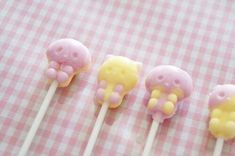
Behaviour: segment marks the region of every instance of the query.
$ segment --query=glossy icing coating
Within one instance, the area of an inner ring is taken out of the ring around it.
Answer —
[[[210,94],[209,97],[209,105],[210,115],[209,126],[209,130],[213,136],[214,135],[217,138],[222,138],[226,140],[231,139],[235,137],[235,85],[230,84],[226,84],[224,85],[220,85],[216,86]]]
[[[73,39],[60,39],[50,44],[46,53],[49,61],[49,65],[47,71],[46,69],[46,74],[49,79],[58,81],[60,87],[64,87],[68,86],[74,76],[85,70],[90,66],[91,62],[91,58],[90,54],[88,50],[84,45],[77,41]]]

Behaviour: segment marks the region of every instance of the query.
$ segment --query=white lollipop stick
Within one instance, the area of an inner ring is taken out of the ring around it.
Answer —
[[[142,156],[149,156],[150,154],[153,143],[155,137],[159,126],[159,122],[158,122],[154,120],[153,119],[149,134],[148,135],[146,143],[144,149]]]
[[[224,139],[222,138],[217,138],[216,144],[215,147],[213,156],[221,156],[222,151],[224,142]]]
[[[19,153],[18,156],[25,156],[31,144],[34,137],[41,122],[46,112],[52,98],[55,93],[56,90],[58,86],[58,82],[57,81],[53,81],[52,84],[51,84],[47,94],[43,102],[31,127],[31,128],[28,133],[22,147],[21,148]]]
[[[96,121],[93,129],[89,139],[88,142],[87,147],[86,145],[85,151],[83,155],[84,156],[90,156],[92,152],[93,148],[97,138],[102,125],[106,114],[109,106],[108,107],[108,103],[104,103],[102,106]]]

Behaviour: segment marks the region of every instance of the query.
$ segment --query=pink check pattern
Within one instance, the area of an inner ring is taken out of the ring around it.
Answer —
[[[147,100],[144,84],[144,79],[147,73],[155,66],[162,64],[169,64],[178,66],[189,72],[194,81],[194,92],[189,101],[185,103],[174,117],[161,125],[155,140],[152,151],[152,155],[165,156],[185,156],[212,155],[215,140],[208,132],[208,125],[207,94],[216,84],[235,83],[235,1],[231,0],[174,0],[170,1],[162,0],[111,1],[103,0],[99,1],[83,0],[34,1],[30,0],[14,1],[0,1],[0,46],[1,50],[0,65],[0,155],[13,156],[17,154],[32,123],[48,88],[48,81],[44,73],[48,63],[45,54],[47,46],[53,41],[60,38],[69,37],[79,40],[89,48],[93,58],[93,65],[90,71],[75,78],[70,87],[63,89],[58,89],[29,150],[29,155],[48,155],[53,156],[82,155],[96,118],[99,108],[94,104],[92,98],[95,93],[97,69],[103,61],[107,54],[122,55],[144,63],[139,84],[127,97],[122,106],[115,110],[110,110],[106,118],[94,149],[94,156],[134,156],[141,155],[150,126],[151,122],[143,103]],[[235,141],[231,141],[224,143],[223,156],[231,156],[235,154]]]

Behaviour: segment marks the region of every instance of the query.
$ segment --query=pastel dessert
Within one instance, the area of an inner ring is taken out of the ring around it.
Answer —
[[[162,122],[166,119],[172,117],[175,113],[177,109],[179,103],[184,99],[188,97],[189,97],[192,92],[193,87],[192,82],[192,80],[188,73],[177,67],[169,65],[162,65],[154,68],[149,74],[146,79],[146,88],[150,94],[150,98],[147,105],[148,112],[152,115],[153,119],[159,121],[157,122]]]
[[[49,61],[49,66],[46,72],[47,77],[52,80],[58,81],[59,85],[59,87],[64,87],[68,86],[74,76],[79,73],[86,70],[90,65],[91,63],[91,57],[89,51],[84,45],[77,41],[73,39],[61,39],[56,41],[49,45],[49,47],[46,53]]]
[[[139,78],[139,74],[141,66],[141,63],[139,63],[125,57],[119,56],[115,56],[109,55],[106,60],[100,68],[98,72],[98,83],[99,85],[96,94],[96,98],[95,98],[97,103],[102,104],[105,102],[109,104],[109,108],[115,108],[119,106],[122,103],[123,97],[135,87],[137,83]]]
[[[230,84],[226,84],[224,85],[220,85],[216,86],[210,94],[209,97],[209,109],[210,113],[209,130],[214,137],[218,138],[223,138],[224,140],[228,140],[234,138],[235,136],[235,85]]]

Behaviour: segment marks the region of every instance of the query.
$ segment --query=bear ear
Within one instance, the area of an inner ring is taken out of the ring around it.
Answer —
[[[140,62],[136,62],[137,71],[140,72],[142,68],[143,64]]]

